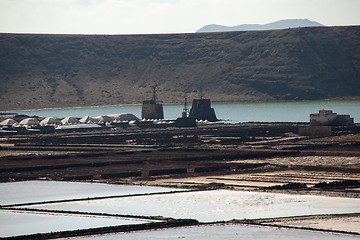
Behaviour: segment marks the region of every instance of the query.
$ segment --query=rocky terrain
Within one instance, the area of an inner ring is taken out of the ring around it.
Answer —
[[[318,27],[265,31],[152,35],[47,35],[25,34],[0,34],[0,110],[10,110],[36,108],[98,105],[129,104],[139,103],[151,97],[151,87],[156,81],[159,100],[165,103],[182,103],[185,95],[191,99],[201,95],[220,102],[249,101],[303,100],[360,97],[360,25],[351,27]]]

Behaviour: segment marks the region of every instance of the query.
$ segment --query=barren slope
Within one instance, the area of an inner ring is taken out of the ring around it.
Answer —
[[[256,101],[301,100],[353,97],[360,97],[360,26],[352,27],[336,27],[304,28],[268,31],[155,35],[94,35],[44,35],[22,34],[0,34],[0,110],[53,107],[140,103],[144,99],[151,97],[150,86],[157,82],[160,101],[168,103],[182,102],[185,94],[190,98],[199,97],[199,92],[215,101]]]

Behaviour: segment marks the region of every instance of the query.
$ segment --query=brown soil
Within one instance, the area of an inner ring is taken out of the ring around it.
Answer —
[[[269,191],[263,187],[292,183],[305,183],[308,189],[287,189],[286,191],[299,191],[316,194],[358,196],[359,192],[356,188],[332,189],[316,189],[312,188],[316,183],[349,180],[359,180],[360,135],[358,127],[334,128],[333,136],[311,137],[297,135],[297,129],[305,124],[275,123],[270,124],[248,123],[247,124],[227,125],[219,124],[181,129],[176,128],[156,129],[119,129],[115,131],[14,135],[2,136],[0,156],[0,180],[5,181],[33,179],[70,180],[83,180],[160,185],[169,185],[179,187],[196,187],[201,188],[212,186],[239,189]]]

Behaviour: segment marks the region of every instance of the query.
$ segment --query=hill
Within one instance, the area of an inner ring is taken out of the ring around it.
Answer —
[[[285,29],[289,28],[308,27],[318,27],[323,26],[323,25],[317,22],[308,20],[309,19],[284,19],[286,20],[282,20],[271,23],[260,25],[262,24],[244,24],[236,26],[226,26],[213,24],[209,25],[207,25],[198,30],[197,32],[215,32],[238,31],[251,31],[268,30]]]
[[[139,103],[151,97],[151,87],[155,81],[158,85],[158,98],[165,103],[181,103],[185,94],[191,99],[202,95],[216,101],[257,101],[306,100],[335,98],[360,97],[360,26],[351,27],[319,27],[264,31],[155,35],[47,35],[25,34],[0,34],[0,110],[9,110],[35,108]]]

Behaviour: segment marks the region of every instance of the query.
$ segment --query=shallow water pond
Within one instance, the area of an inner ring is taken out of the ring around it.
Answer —
[[[141,220],[121,218],[116,218],[93,216],[81,216],[77,215],[46,213],[48,214],[38,213],[19,212],[0,210],[0,237],[6,237],[22,235],[51,232],[71,230],[84,229],[100,227],[133,224],[140,224],[150,222],[146,220]]]
[[[218,190],[211,191],[191,192],[184,192],[160,195],[138,196],[131,197],[99,200],[93,200],[77,202],[35,205],[29,207],[34,208],[91,212],[125,214],[147,216],[161,216],[177,218],[189,218],[196,219],[202,222],[225,221],[235,219],[246,219],[267,218],[308,215],[323,214],[348,213],[360,212],[360,199],[316,196],[308,195],[295,195],[271,193],[248,192],[242,191]]]
[[[125,195],[161,192],[178,191],[178,189],[160,187],[144,186],[122,185],[117,185],[97,183],[66,182],[47,181],[26,181],[22,182],[0,183],[0,205],[47,201],[95,197]]]
[[[179,189],[157,187],[101,184],[94,183],[51,182],[45,181],[31,181],[27,182],[0,183],[0,201],[1,205],[21,203],[109,196],[116,196],[136,194],[165,192],[165,194],[121,197],[106,199],[42,204],[25,206],[28,208],[99,213],[112,213],[145,216],[160,216],[178,218],[192,218],[204,222],[224,221],[234,219],[268,218],[317,214],[346,213],[360,212],[360,199],[343,198],[303,195],[296,195],[223,190],[183,192]],[[16,236],[26,234],[93,228],[117,225],[145,223],[149,221],[113,217],[47,213],[32,213],[25,211],[13,211],[0,209],[0,237]],[[223,239],[224,231],[229,231],[225,237],[226,239],[304,239],[308,238],[317,239],[331,239],[334,235],[310,235],[304,238],[304,231],[290,232],[276,228],[257,228],[240,225],[225,225],[216,227],[210,226],[172,229],[121,234],[106,235],[104,239],[154,239],[158,238],[169,239],[173,236],[186,237],[196,239]],[[245,237],[239,238],[239,234]]]
[[[136,239],[140,240],[147,239],[165,239],[169,240],[174,239],[185,239],[208,240],[216,240],[220,239],[233,240],[247,239],[266,240],[286,240],[290,239],[295,240],[315,239],[320,240],[327,240],[344,239],[342,240],[358,239],[358,237],[354,236],[309,231],[267,227],[238,225],[234,224],[227,224],[225,225],[214,225],[200,226],[176,228],[148,231],[142,231],[125,233],[111,234],[100,236],[87,237],[73,238],[79,240],[97,240]]]

